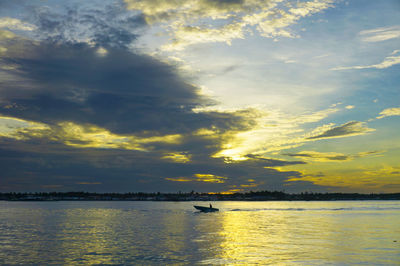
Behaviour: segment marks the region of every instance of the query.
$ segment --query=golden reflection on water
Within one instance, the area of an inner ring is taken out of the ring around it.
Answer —
[[[231,207],[236,207],[240,210],[220,213],[221,228],[219,241],[214,248],[220,251],[215,257],[204,260],[203,264],[291,264],[308,265],[312,264],[323,265],[328,262],[338,265],[357,263],[385,262],[389,265],[397,265],[400,261],[400,246],[390,238],[396,239],[400,237],[400,227],[398,227],[398,219],[384,221],[384,225],[379,226],[385,212],[375,215],[369,211],[348,212],[339,216],[337,214],[340,209],[340,202],[337,207],[331,202],[326,205],[320,202],[302,203],[308,206],[306,211],[292,202],[242,202],[227,205]],[[386,259],[384,253],[389,255]],[[394,217],[400,218],[398,214]],[[380,227],[381,231],[376,232]]]
[[[282,265],[349,265],[354,264],[383,265],[400,265],[400,202],[220,202],[212,203],[221,210],[215,213],[199,213],[194,211],[192,202],[171,203],[167,202],[105,202],[43,203],[39,204],[25,203],[10,203],[4,204],[0,202],[0,264],[41,264],[74,265],[78,264],[165,265],[176,264],[180,265],[203,264],[235,265],[239,264]]]
[[[121,215],[118,215],[120,211],[112,209],[101,209],[97,208],[88,210],[80,209],[67,209],[65,212],[65,220],[59,224],[61,230],[58,236],[62,249],[71,252],[71,256],[65,257],[65,263],[68,264],[80,262],[90,262],[90,264],[111,264],[115,247],[111,246],[114,242],[112,238],[115,236],[115,229],[111,225]]]

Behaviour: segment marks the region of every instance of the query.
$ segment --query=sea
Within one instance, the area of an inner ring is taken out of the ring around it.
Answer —
[[[400,201],[223,201],[210,203],[221,211],[212,213],[200,213],[194,209],[192,205],[201,205],[208,206],[210,202],[161,202],[139,201],[70,201],[34,202],[0,201],[0,264],[35,265],[400,265]]]

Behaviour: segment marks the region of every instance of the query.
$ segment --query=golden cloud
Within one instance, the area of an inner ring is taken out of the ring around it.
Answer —
[[[348,189],[352,191],[358,191],[364,193],[375,192],[380,191],[388,193],[394,192],[398,192],[398,187],[400,184],[400,168],[391,166],[383,166],[381,167],[376,167],[369,169],[340,169],[326,170],[322,173],[314,173],[311,171],[297,171],[302,173],[302,177],[293,177],[288,179],[288,182],[304,181],[308,181],[318,185],[332,187],[336,187],[342,189]]]
[[[217,183],[225,183],[225,181],[227,178],[228,177],[219,176],[211,174],[194,174],[193,176],[188,178],[186,177],[169,178],[165,178],[166,180],[178,182],[198,182]]]
[[[286,153],[282,155],[284,155],[294,157],[301,158],[305,160],[321,162],[334,162],[347,161],[352,159],[352,156],[349,156],[341,153],[331,152],[326,152],[306,151],[300,151],[302,152],[294,153]]]
[[[32,137],[40,137],[46,134],[50,128],[50,127],[42,123],[35,122],[21,119],[12,117],[0,116],[0,137],[4,137],[9,138],[20,140],[24,140],[28,139]]]
[[[146,151],[150,149],[149,145],[157,143],[172,144],[180,144],[182,136],[178,134],[174,134],[161,136],[155,135],[146,137],[131,135],[119,135],[111,132],[106,129],[89,124],[78,124],[71,122],[62,122],[54,126],[44,124],[11,117],[0,117],[0,137],[4,137],[13,138],[19,140],[24,140],[32,138],[46,138],[53,141],[57,141],[69,146],[80,148],[120,149]]]
[[[333,138],[337,138],[351,136],[362,135],[376,130],[372,129],[365,126],[365,123],[357,121],[351,121],[349,122],[344,124],[340,126],[330,128],[326,130],[319,134],[313,135],[309,137],[306,138],[309,140],[322,139]],[[315,133],[316,131],[312,132]],[[317,129],[320,130],[320,128]]]
[[[186,163],[190,162],[191,155],[190,157],[190,155],[183,152],[170,152],[172,153],[167,153],[163,156],[161,158],[163,159],[170,160],[174,162],[181,163]]]
[[[0,42],[1,40],[12,39],[16,37],[16,35],[15,34],[11,32],[6,30],[1,30],[0,28]]]
[[[140,11],[144,16],[148,24],[158,24],[165,28],[173,41],[163,46],[164,50],[180,50],[191,44],[210,42],[224,42],[229,44],[233,39],[243,38],[246,31],[252,32],[252,26],[256,26],[256,30],[264,37],[296,37],[289,29],[290,26],[296,23],[299,19],[324,10],[333,6],[333,0],[317,0],[302,2],[293,5],[290,1],[274,0],[254,0],[232,1],[194,0],[176,0],[172,1],[154,0],[125,0],[127,9]]]
[[[395,107],[397,108],[389,108],[385,109],[381,112],[379,114],[381,115],[376,118],[379,119],[390,116],[400,116],[400,107]]]
[[[369,156],[380,156],[386,151],[374,151],[360,152],[356,154],[352,155],[347,155],[342,153],[332,152],[327,152],[307,151],[300,151],[302,152],[292,153],[286,153],[282,154],[282,155],[300,158],[307,161],[322,162],[341,162],[350,161],[357,158],[361,158]]]
[[[18,19],[7,17],[0,17],[0,28],[6,28],[10,30],[16,30],[31,31],[36,29],[36,26],[33,25],[26,22],[24,22]]]
[[[226,158],[226,162],[245,160],[248,159],[247,155],[251,154],[260,155],[268,153],[296,147],[303,145],[307,140],[300,125],[317,122],[338,111],[338,109],[332,108],[312,113],[307,113],[294,116],[287,115],[277,112],[263,112],[259,110],[255,110],[253,115],[248,114],[248,118],[255,122],[248,130],[235,132],[231,132],[221,135],[221,150],[214,154],[213,157],[218,158]],[[321,133],[328,129],[324,127]]]

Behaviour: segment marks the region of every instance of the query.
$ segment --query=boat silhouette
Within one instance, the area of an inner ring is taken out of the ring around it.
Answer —
[[[195,208],[201,212],[216,212],[220,210],[217,208],[213,208],[211,204],[210,203],[210,207],[202,206],[198,206],[194,205],[194,209]]]

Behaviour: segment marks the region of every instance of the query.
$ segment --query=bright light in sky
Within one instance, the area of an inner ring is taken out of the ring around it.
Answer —
[[[382,1],[286,0],[183,0],[173,1],[153,0],[57,1],[24,0],[0,2],[0,143],[0,191],[40,191],[53,186],[61,190],[118,191],[186,191],[227,192],[254,190],[369,192],[398,192],[400,188],[400,89],[400,3],[395,0]]]

